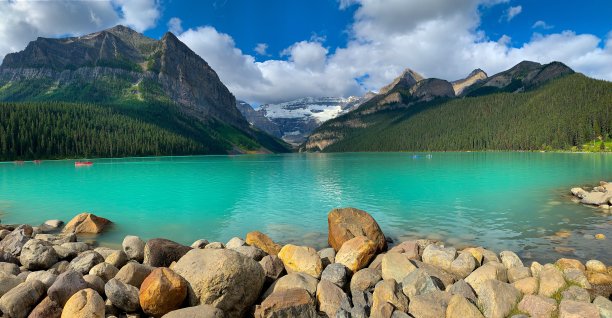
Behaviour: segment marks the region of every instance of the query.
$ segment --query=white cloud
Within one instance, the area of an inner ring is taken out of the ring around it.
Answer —
[[[503,17],[504,18],[509,22],[511,20],[522,12],[522,6],[520,5],[518,6],[513,6],[509,8],[508,9],[505,13]]]
[[[539,20],[535,22],[532,27],[534,29],[539,28],[547,30],[550,29],[554,28],[554,26],[552,25],[547,24],[546,22],[542,20]]]
[[[0,61],[8,53],[23,50],[29,41],[35,40],[38,36],[47,37],[53,37],[71,35],[81,35],[101,30],[122,23],[142,31],[154,26],[159,16],[159,4],[153,0],[139,0],[73,1],[67,0],[45,1],[12,0],[14,1],[0,1],[0,52]]]
[[[268,55],[267,51],[268,47],[268,44],[264,43],[258,43],[254,49],[255,52],[260,55],[264,56]]]
[[[183,32],[182,21],[180,18],[174,17],[170,19],[167,24],[168,28],[169,31],[175,34],[179,34]]]

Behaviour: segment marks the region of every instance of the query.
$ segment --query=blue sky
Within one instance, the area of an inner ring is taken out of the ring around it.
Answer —
[[[368,91],[375,91],[391,81],[407,67],[425,76],[454,80],[462,78],[475,68],[480,68],[491,75],[509,68],[523,60],[530,60],[542,63],[561,61],[576,70],[594,78],[612,80],[612,0],[563,1],[541,0],[230,0],[114,0],[80,1],[66,0],[44,1],[12,0],[0,2],[0,60],[5,54],[21,50],[36,37],[58,37],[91,33],[122,23],[153,38],[159,38],[169,30],[209,63],[236,97],[255,104],[281,102],[308,96],[340,96],[361,95]]]

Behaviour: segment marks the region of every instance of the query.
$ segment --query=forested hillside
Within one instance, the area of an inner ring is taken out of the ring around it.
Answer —
[[[352,151],[430,151],[475,150],[524,150],[577,149],[584,144],[599,138],[605,139],[612,133],[612,83],[588,78],[580,74],[573,74],[552,81],[536,89],[520,93],[498,93],[484,96],[447,100],[441,100],[413,105],[407,108],[393,108],[366,115],[356,112],[337,118],[324,124],[316,133],[333,141],[323,150],[329,152]]]
[[[110,106],[59,102],[7,102],[0,104],[0,160],[19,160],[58,158],[79,158],[166,155],[213,154],[225,154],[232,151],[232,147],[239,146],[243,149],[254,151],[262,146],[231,126],[217,122],[205,124],[196,119],[182,115],[172,104],[154,103]],[[269,140],[266,145],[273,149],[275,141]],[[265,140],[266,136],[262,133],[261,140]]]

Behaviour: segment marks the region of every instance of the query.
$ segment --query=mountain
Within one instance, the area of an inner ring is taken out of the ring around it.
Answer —
[[[322,151],[333,152],[356,151],[509,150],[576,149],[600,136],[607,137],[612,131],[612,116],[609,102],[612,98],[612,83],[588,78],[581,74],[575,74],[570,68],[558,62],[543,65],[531,62],[523,62],[508,70],[490,77],[477,80],[457,97],[439,96],[429,100],[415,100],[405,88],[395,88],[382,95],[376,96],[353,111],[326,122],[315,131],[301,147],[300,151]],[[379,102],[397,93],[402,101],[385,107],[379,107]]]
[[[363,103],[369,97],[365,96],[362,98],[352,96],[348,98],[328,97],[324,97],[318,98],[308,97],[277,104],[265,104],[261,106],[256,110],[247,103],[239,101],[237,107],[251,124],[260,129],[293,145],[298,145],[305,141],[311,132],[325,122],[340,115],[348,112],[354,109]]]
[[[159,40],[149,38],[129,28],[120,25],[109,29],[83,36],[59,39],[41,38],[31,42],[23,51],[6,55],[0,68],[0,101],[11,102],[48,102],[85,103],[108,108],[118,114],[127,115],[196,142],[209,151],[194,150],[194,153],[235,153],[255,151],[287,151],[286,145],[251,127],[237,108],[235,98],[207,63],[172,34],[168,32]],[[108,150],[101,150],[92,156],[109,154]]]
[[[486,79],[487,79],[487,74],[480,69],[476,69],[470,73],[466,78],[462,79],[452,82],[453,89],[456,96],[460,96],[466,88],[471,86]]]

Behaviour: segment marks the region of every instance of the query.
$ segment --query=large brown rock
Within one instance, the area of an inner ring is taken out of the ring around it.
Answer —
[[[446,317],[449,318],[484,318],[484,317],[477,307],[464,297],[460,295],[454,294],[450,299],[447,306],[446,311]]]
[[[338,312],[342,309],[346,311],[350,311],[351,305],[348,297],[342,289],[331,282],[327,280],[323,279],[319,283],[317,287],[316,295],[319,311],[326,313],[330,317],[335,317]]]
[[[37,305],[29,315],[28,318],[60,318],[62,313],[62,309],[61,305],[47,297]]]
[[[101,318],[105,317],[105,303],[101,296],[95,290],[87,288],[89,289],[81,290],[73,295],[64,306],[61,317],[64,318]]]
[[[280,278],[273,283],[263,294],[263,298],[267,298],[270,294],[286,290],[293,289],[297,288],[306,290],[310,294],[314,297],[318,283],[317,279],[307,274],[301,273],[290,273]]]
[[[408,308],[409,302],[408,298],[404,295],[401,289],[394,279],[387,279],[377,283],[374,290],[373,297],[372,311],[378,311],[377,307],[383,307],[385,303],[391,304],[396,308],[401,311],[408,312]]]
[[[114,278],[115,278],[122,282],[139,288],[146,277],[150,274],[153,269],[151,266],[143,265],[139,263],[135,262],[129,262],[121,268]]]
[[[452,295],[448,292],[440,291],[434,291],[432,292],[413,296],[410,300],[409,313],[415,317],[424,318],[432,318],[445,317]]]
[[[286,270],[288,273],[297,272],[305,273],[317,278],[319,278],[323,270],[322,261],[314,248],[305,246],[299,246],[291,244],[287,244],[282,248],[278,254],[278,257],[282,260]]]
[[[566,286],[566,282],[564,277],[561,271],[554,266],[550,265],[543,268],[539,275],[539,289],[538,294],[546,297],[550,297],[554,294],[562,289]]]
[[[318,317],[316,312],[314,300],[308,292],[303,289],[297,288],[275,292],[266,298],[261,304],[256,307],[255,318],[270,318],[293,317],[314,318]]]
[[[483,282],[476,290],[478,297],[478,304],[486,318],[503,318],[508,316],[508,315],[520,300],[521,292],[511,285],[494,279],[490,279]]]
[[[537,295],[526,295],[519,303],[517,307],[521,312],[528,313],[531,317],[536,318],[551,318],[557,309],[557,305],[556,301],[550,298],[545,297]]]
[[[253,231],[246,234],[246,243],[252,246],[257,247],[262,250],[269,255],[277,255],[280,251],[282,247],[278,244],[276,244],[273,240],[263,233],[258,231]]]
[[[401,282],[406,276],[417,268],[404,254],[397,253],[393,253],[389,252],[383,256],[381,265],[382,269],[382,278],[386,280],[387,279],[393,279],[398,282]]]
[[[0,241],[0,251],[8,255],[3,255],[3,262],[17,263],[13,260],[20,255],[22,249],[26,242],[30,240],[32,235],[33,231],[32,227],[28,225],[21,225],[15,229]]]
[[[599,318],[600,314],[597,306],[591,303],[582,302],[569,300],[562,300],[559,306],[559,318]]]
[[[374,242],[365,236],[357,236],[344,243],[338,252],[335,257],[335,262],[342,264],[348,268],[350,272],[354,273],[361,269],[366,267],[376,254],[376,246]]]
[[[221,249],[196,249],[188,252],[174,265],[173,270],[188,282],[189,301],[191,305],[210,304],[225,311],[231,317],[241,317],[248,308],[253,305],[259,296],[265,280],[265,275],[261,266],[255,261],[234,251]]]
[[[94,234],[101,233],[111,222],[110,220],[100,217],[90,213],[81,213],[76,216],[70,221],[66,225],[63,230],[63,233],[73,233],[77,234],[82,233],[90,233]]]
[[[184,255],[191,250],[191,247],[185,246],[170,240],[159,238],[149,240],[145,245],[144,252],[144,259],[143,264],[154,267],[169,267],[171,263],[179,260]]]
[[[329,229],[328,236],[328,241],[331,247],[338,251],[346,241],[358,236],[366,236],[375,243],[377,253],[387,250],[387,245],[385,237],[377,222],[367,212],[353,208],[341,208],[339,209],[333,209],[328,215],[328,225]]]
[[[167,268],[157,268],[144,280],[140,288],[139,298],[141,307],[146,314],[156,317],[160,317],[167,313],[180,308],[187,295],[187,283],[182,277]]]
[[[83,279],[83,275],[79,272],[72,270],[67,270],[67,271],[59,275],[53,284],[49,288],[47,292],[48,296],[54,301],[58,303],[62,306],[68,301],[68,299],[78,291],[87,288],[88,286],[87,282]]]

